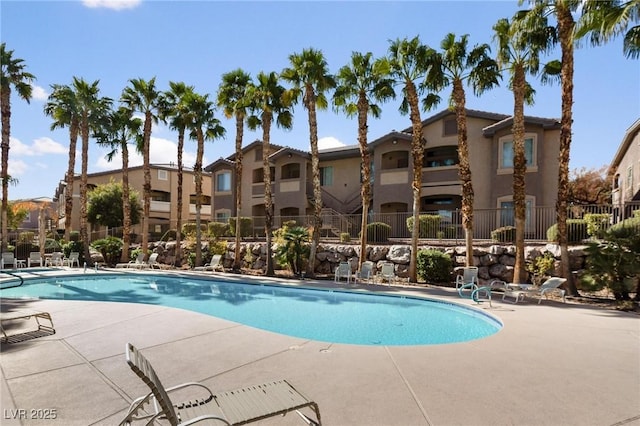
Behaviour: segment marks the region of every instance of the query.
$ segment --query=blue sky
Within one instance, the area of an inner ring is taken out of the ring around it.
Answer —
[[[289,64],[288,56],[310,46],[322,50],[333,73],[347,63],[352,51],[371,52],[376,56],[386,55],[390,40],[419,35],[422,42],[436,48],[447,33],[470,34],[470,43],[492,43],[492,26],[500,18],[510,18],[519,7],[517,1],[322,2],[174,1],[132,0],[14,1],[0,0],[0,39],[24,61],[35,76],[34,97],[29,105],[13,95],[10,161],[10,173],[19,183],[9,188],[9,199],[52,197],[58,182],[64,177],[68,159],[68,133],[67,129],[50,131],[51,119],[42,113],[51,84],[70,84],[74,75],[89,81],[100,80],[101,94],[117,100],[130,78],[156,78],[159,89],[167,90],[169,81],[182,81],[195,87],[197,91],[215,96],[222,74],[240,67],[254,76],[260,71],[280,71]],[[628,128],[640,115],[640,61],[625,59],[622,53],[622,41],[618,39],[603,47],[593,47],[585,43],[575,52],[575,79],[573,141],[571,156],[571,168],[598,168],[610,162]],[[321,147],[357,143],[356,121],[330,110],[318,114],[318,131]],[[299,104],[295,109],[294,128],[290,131],[272,129],[272,143],[308,150],[309,141],[306,111]],[[513,112],[513,97],[503,81],[503,86],[476,98],[468,91],[467,108],[509,114]],[[398,99],[384,104],[382,118],[369,120],[369,139],[373,140],[391,131],[410,127],[409,118],[398,113]],[[525,108],[526,115],[560,118],[560,85],[542,86],[534,81],[537,91],[535,105]],[[151,162],[166,163],[176,160],[176,135],[163,125],[156,125],[151,144]],[[223,119],[227,132],[226,139],[206,143],[204,165],[232,154],[235,134],[233,123]],[[91,143],[89,173],[117,169],[121,163],[118,159],[109,164],[104,158],[106,150]],[[185,165],[192,166],[195,158],[195,142],[189,141],[185,148]],[[448,93],[442,92],[443,102],[433,111],[421,114],[423,118],[447,108]],[[260,134],[246,130],[245,145],[259,138]],[[132,164],[141,164],[141,158],[132,158]],[[75,172],[81,171],[79,155]],[[549,59],[560,57],[558,49]]]

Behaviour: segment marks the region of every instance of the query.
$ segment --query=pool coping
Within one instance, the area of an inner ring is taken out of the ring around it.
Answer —
[[[130,372],[124,361],[124,342],[132,341],[150,358],[166,386],[190,380],[202,381],[217,390],[234,388],[275,378],[287,378],[319,404],[324,424],[422,424],[429,425],[452,424],[546,424],[607,425],[640,423],[640,323],[637,315],[574,304],[546,301],[513,305],[494,300],[492,308],[482,304],[479,309],[502,320],[503,330],[486,338],[463,343],[422,346],[366,346],[324,343],[285,336],[179,309],[121,303],[34,300],[30,307],[51,312],[57,334],[14,345],[3,345],[0,353],[2,424],[43,424],[41,419],[7,419],[20,410],[55,409],[60,424],[111,424],[119,422],[130,399],[146,392],[143,384]],[[417,294],[451,303],[474,306],[472,301],[459,298],[455,290],[438,287],[373,286],[305,280],[303,284],[336,289]],[[298,281],[208,272],[194,275],[220,278],[265,281],[301,287]],[[291,415],[277,419],[277,424],[300,424],[300,419]]]

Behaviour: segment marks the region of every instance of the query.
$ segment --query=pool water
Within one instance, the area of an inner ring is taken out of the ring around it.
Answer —
[[[26,280],[23,286],[2,290],[0,294],[1,298],[30,298],[143,303],[184,309],[210,315],[266,330],[301,338],[327,342],[366,345],[423,345],[461,342],[483,338],[498,332],[503,326],[498,320],[478,310],[444,302],[408,297],[366,294],[344,291],[295,288],[273,285],[242,284],[174,275],[129,275],[97,276],[63,277],[46,279]]]

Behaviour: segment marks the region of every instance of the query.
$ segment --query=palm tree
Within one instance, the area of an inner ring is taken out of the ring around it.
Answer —
[[[401,86],[403,97],[400,108],[401,113],[405,114],[409,113],[412,126],[412,141],[411,146],[413,165],[412,189],[413,193],[413,225],[411,241],[411,255],[409,269],[409,280],[417,283],[417,251],[419,232],[420,199],[422,182],[422,167],[425,141],[422,134],[422,123],[420,115],[420,107],[419,96],[423,94],[424,85],[416,85],[416,81],[422,81],[426,76],[433,62],[434,50],[421,43],[418,36],[410,40],[406,38],[390,41],[387,60],[391,75],[395,83]],[[439,96],[430,93],[422,101],[423,109],[428,110],[439,102]]]
[[[202,179],[202,164],[204,152],[204,144],[205,140],[213,140],[224,136],[226,130],[222,126],[219,120],[214,117],[214,104],[208,99],[208,95],[200,95],[195,93],[186,100],[190,114],[189,127],[191,130],[190,137],[197,141],[197,149],[194,170],[196,189],[196,251],[195,266],[201,266],[202,262],[201,231]]]
[[[595,45],[600,45],[609,41],[620,34],[624,34],[623,47],[623,52],[626,57],[632,59],[640,59],[640,25],[636,25],[629,28],[632,22],[640,23],[640,0],[621,1],[617,0],[589,0],[584,3],[583,13],[578,23],[579,27],[576,34],[577,39],[589,34],[591,43]]]
[[[82,151],[81,156],[82,160],[81,171],[80,196],[80,238],[83,243],[84,254],[84,258],[90,262],[89,241],[87,218],[87,192],[89,140],[91,133],[98,131],[101,124],[103,123],[111,108],[112,100],[106,97],[99,97],[99,81],[97,80],[90,84],[81,78],[74,77],[72,86],[75,94],[75,98],[77,102],[79,131],[82,143]]]
[[[120,151],[122,159],[122,193],[123,215],[123,246],[122,250],[121,261],[125,263],[129,261],[129,252],[131,228],[131,216],[130,189],[128,175],[129,160],[128,147],[128,143],[131,139],[135,140],[137,146],[141,141],[141,136],[142,120],[138,118],[134,118],[132,111],[124,107],[121,107],[116,110],[111,111],[105,122],[96,135],[98,144],[106,146],[112,149],[107,155],[108,161],[112,161],[116,154]]]
[[[365,54],[358,52],[353,52],[351,56],[351,63],[340,68],[336,77],[338,85],[334,94],[333,101],[336,108],[344,111],[347,116],[352,117],[357,115],[358,123],[358,139],[361,157],[361,165],[362,187],[361,191],[362,209],[360,240],[360,252],[358,270],[366,259],[367,232],[366,231],[369,207],[371,198],[370,155],[367,143],[368,124],[367,123],[369,113],[376,119],[381,115],[381,108],[376,102],[383,102],[396,96],[393,86],[393,81],[389,77],[389,71],[386,61],[380,60],[374,61],[371,51]]]
[[[228,73],[222,74],[222,81],[219,87],[217,102],[218,106],[223,108],[224,113],[227,118],[235,117],[236,123],[235,154],[236,215],[235,238],[235,249],[233,269],[237,271],[240,269],[241,261],[240,249],[241,231],[240,221],[242,202],[242,148],[244,125],[247,107],[247,93],[251,86],[251,76],[241,69],[237,69]]]
[[[514,214],[516,231],[515,240],[516,252],[514,270],[514,282],[526,282],[527,276],[524,249],[524,238],[526,222],[526,196],[525,179],[526,169],[524,111],[524,103],[533,104],[535,92],[526,79],[527,74],[536,76],[541,72],[540,55],[550,49],[554,41],[555,29],[548,26],[546,18],[540,14],[526,25],[522,22],[523,14],[517,14],[511,22],[505,18],[499,20],[493,27],[495,32],[494,37],[498,45],[498,64],[507,68],[510,75],[510,87],[514,95],[514,110],[512,131],[513,135],[513,192]],[[542,82],[548,82],[548,76],[547,71],[554,71],[545,69],[542,75]]]
[[[66,188],[65,195],[65,240],[69,241],[72,223],[73,197],[73,187],[76,156],[77,142],[79,131],[79,115],[75,91],[70,86],[55,84],[51,86],[53,90],[49,96],[44,108],[44,112],[53,119],[51,130],[65,127],[69,127],[69,154],[67,170],[65,177]]]
[[[187,101],[194,93],[194,86],[188,86],[182,82],[169,82],[170,90],[163,93],[160,100],[160,116],[164,121],[168,121],[170,128],[178,132],[177,161],[177,212],[176,235],[176,245],[175,262],[176,266],[181,264],[181,245],[182,221],[183,199],[183,154],[184,148],[185,132],[189,124],[191,113],[188,108]]]
[[[263,132],[262,138],[263,144],[262,150],[263,160],[263,178],[265,186],[265,227],[267,258],[266,276],[274,276],[274,271],[271,242],[272,240],[273,210],[271,187],[271,173],[269,160],[270,150],[270,134],[272,122],[275,116],[277,126],[288,130],[292,127],[293,116],[288,102],[286,89],[280,84],[278,75],[274,72],[267,74],[261,71],[257,76],[257,84],[249,90],[248,96],[251,106],[252,114],[249,118],[249,128],[256,129],[259,125]]]
[[[130,85],[123,90],[121,100],[127,108],[134,112],[139,112],[144,114],[143,136],[142,146],[144,182],[143,189],[143,208],[142,231],[142,249],[146,257],[148,253],[149,222],[151,191],[150,150],[150,141],[152,129],[152,122],[157,124],[160,104],[160,92],[156,89],[155,80],[155,76],[148,81],[141,79],[129,79]]]
[[[308,113],[312,170],[312,178],[314,198],[314,208],[312,238],[308,268],[308,277],[315,277],[315,257],[320,236],[322,203],[322,193],[321,193],[316,109],[324,110],[329,106],[325,93],[336,86],[335,77],[328,72],[328,65],[322,51],[310,47],[298,54],[289,55],[290,66],[282,71],[281,78],[294,86],[291,90],[292,98],[296,100],[301,99],[304,106]]]
[[[455,34],[449,32],[441,42],[442,51],[433,56],[435,65],[430,70],[426,80],[427,84],[433,91],[438,92],[452,85],[452,90],[450,98],[450,108],[454,110],[456,115],[458,143],[458,154],[459,160],[458,171],[462,186],[462,220],[465,231],[466,259],[466,266],[473,266],[473,223],[474,195],[467,137],[466,98],[464,84],[470,84],[476,97],[498,85],[501,75],[496,61],[489,56],[490,48],[487,44],[476,45],[468,51],[468,34],[463,35],[456,41]]]
[[[2,201],[0,222],[2,222],[1,231],[1,245],[0,249],[5,250],[7,246],[7,230],[8,188],[10,177],[8,174],[8,165],[10,142],[10,125],[11,109],[10,100],[12,87],[15,89],[19,97],[29,103],[32,93],[31,81],[35,80],[35,76],[25,70],[26,66],[23,59],[13,57],[14,50],[6,50],[6,43],[0,43],[0,63],[1,67],[0,82],[1,89],[0,102],[2,134],[1,139],[1,172],[0,177],[2,180]]]

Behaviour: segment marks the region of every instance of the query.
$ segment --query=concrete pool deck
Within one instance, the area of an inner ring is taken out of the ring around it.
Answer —
[[[20,308],[51,312],[56,331],[54,335],[14,344],[3,344],[0,353],[0,425],[112,425],[120,423],[131,400],[148,390],[127,366],[124,357],[125,342],[132,342],[148,357],[166,387],[188,381],[201,381],[216,391],[232,389],[284,377],[319,405],[324,425],[640,425],[640,319],[638,315],[577,304],[550,301],[510,304],[494,300],[492,309],[485,302],[478,307],[502,320],[504,328],[494,336],[470,342],[428,346],[364,346],[326,343],[286,336],[193,312],[153,305],[108,302],[2,299],[3,311]],[[349,286],[355,288],[423,296],[478,306],[466,299],[460,299],[453,289],[434,287]],[[294,413],[283,417],[274,417],[259,424],[299,425],[304,423]],[[344,289],[348,285],[306,280],[303,285]],[[207,273],[211,276],[250,280],[254,277]],[[55,413],[56,418],[45,420],[37,417]],[[276,280],[298,286],[301,282]]]

